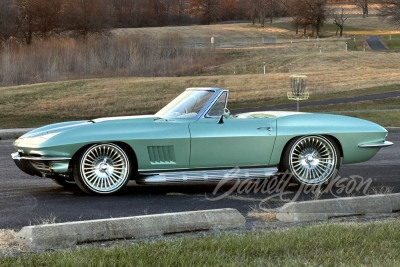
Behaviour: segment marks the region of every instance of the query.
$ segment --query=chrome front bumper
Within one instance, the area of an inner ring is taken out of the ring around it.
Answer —
[[[45,174],[64,173],[68,173],[69,163],[72,158],[54,158],[38,157],[34,157],[22,156],[19,152],[11,153],[11,156],[18,168],[29,175],[42,176]]]

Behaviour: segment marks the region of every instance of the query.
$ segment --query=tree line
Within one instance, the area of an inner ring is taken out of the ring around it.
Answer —
[[[192,24],[208,24],[220,21],[239,20],[250,20],[264,25],[267,21],[272,22],[274,17],[285,16],[290,16],[297,33],[302,28],[305,34],[308,28],[312,28],[312,33],[318,36],[321,28],[327,18],[326,0],[0,0],[1,7],[0,12],[0,40],[6,41],[12,38],[16,38],[27,44],[31,43],[34,38],[44,38],[56,34],[75,34],[85,36],[90,33],[97,32],[103,32],[109,28],[124,27],[141,27]],[[399,0],[380,0],[385,3],[381,13],[389,18],[394,22],[399,21]],[[354,0],[356,5],[362,8],[363,16],[368,16],[368,0]]]

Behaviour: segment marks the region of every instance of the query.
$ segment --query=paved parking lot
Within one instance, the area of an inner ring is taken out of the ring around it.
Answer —
[[[59,222],[140,215],[184,211],[223,208],[235,208],[248,218],[248,225],[255,221],[247,216],[248,212],[259,207],[268,208],[275,208],[291,200],[304,200],[312,198],[330,198],[338,196],[348,196],[389,192],[400,192],[400,133],[389,133],[388,140],[393,141],[395,145],[381,150],[374,158],[365,163],[342,166],[337,182],[321,194],[312,191],[304,192],[297,187],[280,188],[272,181],[259,188],[247,186],[225,185],[215,194],[216,184],[145,186],[137,185],[133,182],[118,195],[105,197],[87,196],[77,189],[66,189],[57,185],[52,180],[27,175],[18,170],[10,158],[10,154],[14,152],[11,140],[0,140],[0,228],[8,228],[18,230],[24,226],[32,224],[38,224],[49,220]]]

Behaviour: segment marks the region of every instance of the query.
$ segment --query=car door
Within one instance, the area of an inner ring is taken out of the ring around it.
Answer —
[[[143,125],[143,128],[138,127],[141,132],[141,137],[130,141],[129,144],[134,148],[136,153],[138,156],[138,165],[139,171],[170,170],[181,169],[185,169],[189,168],[190,148],[189,120],[172,119],[168,120],[159,118],[160,119],[153,119],[150,125]]]
[[[276,136],[276,119],[272,118],[239,118],[233,117],[220,121],[220,117],[205,117],[189,124],[191,138],[191,147],[190,168],[197,168],[239,167],[256,166],[267,166],[272,152]]]

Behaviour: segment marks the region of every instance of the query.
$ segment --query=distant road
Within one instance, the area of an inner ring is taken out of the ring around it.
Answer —
[[[377,51],[387,50],[387,49],[383,44],[381,41],[380,37],[376,36],[371,36],[366,40],[368,44],[372,50],[379,50]]]

